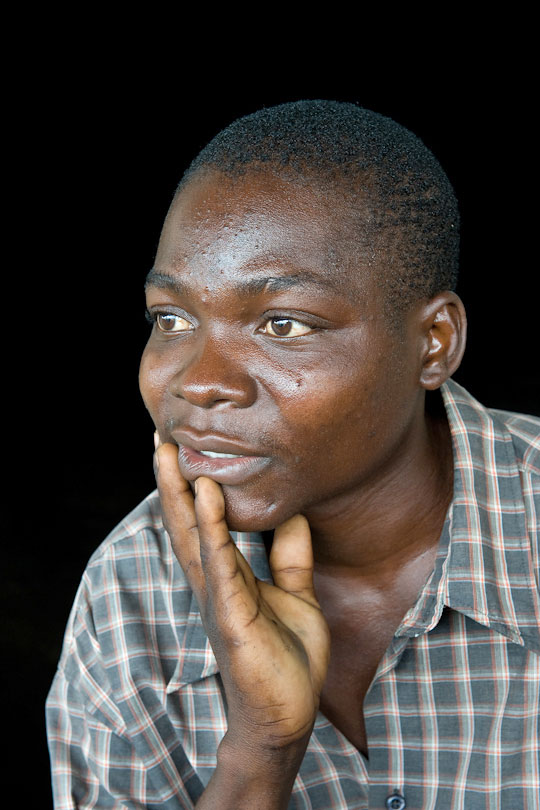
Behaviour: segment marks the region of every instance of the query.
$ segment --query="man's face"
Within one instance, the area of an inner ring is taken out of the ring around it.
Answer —
[[[418,384],[417,344],[409,327],[394,329],[385,310],[378,274],[384,271],[384,256],[357,259],[346,246],[351,237],[344,206],[307,186],[287,182],[265,173],[249,173],[233,182],[214,172],[194,177],[175,200],[165,224],[147,291],[147,308],[156,321],[142,359],[140,377],[142,396],[163,441],[178,443],[180,469],[189,482],[204,474],[222,484],[229,527],[239,530],[270,529],[297,512],[315,516],[345,510],[348,504],[392,471],[418,421],[423,401]]]

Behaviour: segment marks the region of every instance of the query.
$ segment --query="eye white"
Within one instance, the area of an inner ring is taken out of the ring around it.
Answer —
[[[295,337],[304,335],[312,331],[312,327],[300,321],[291,318],[281,317],[273,317],[265,325],[263,329],[264,333],[275,337]]]
[[[165,333],[175,333],[189,331],[193,328],[192,324],[188,321],[180,316],[172,314],[161,313],[156,315],[156,324],[159,330]]]

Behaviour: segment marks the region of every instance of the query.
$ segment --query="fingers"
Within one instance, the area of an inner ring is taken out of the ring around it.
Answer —
[[[236,571],[236,560],[233,544],[225,520],[225,507],[223,495],[220,486],[210,479],[202,477],[196,480],[195,514],[199,528],[201,555],[206,568],[215,564],[214,556],[220,557],[224,575],[233,575]]]
[[[178,465],[178,449],[174,444],[166,443],[156,448],[155,462],[156,479],[159,491],[165,528],[169,535],[174,552],[200,604],[205,597],[205,581],[201,563],[198,532],[193,497],[188,483],[181,474]]]
[[[196,497],[194,501],[189,484],[181,475],[178,465],[178,449],[174,444],[166,443],[157,447],[155,457],[156,478],[161,502],[164,525],[169,535],[174,552],[195,594],[200,608],[204,610],[210,596],[215,611],[227,606],[227,613],[236,606],[240,611],[239,620],[251,620],[258,609],[254,589],[255,578],[247,562],[233,543],[225,519],[225,506],[221,487],[211,479],[198,478],[195,485]]]
[[[275,585],[290,593],[294,594],[311,603],[318,606],[313,587],[313,570],[314,564],[310,530],[306,518],[301,515],[296,515],[275,529],[269,561]]]
[[[200,553],[208,591],[212,596],[216,606],[220,604],[231,606],[230,602],[235,601],[251,614],[256,607],[256,603],[249,586],[254,582],[254,576],[248,564],[233,542],[225,519],[225,506],[223,494],[220,486],[210,478],[200,477],[196,483],[195,511],[199,528]]]

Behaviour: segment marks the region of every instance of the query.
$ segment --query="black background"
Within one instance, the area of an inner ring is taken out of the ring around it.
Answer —
[[[457,379],[487,405],[540,414],[536,342],[538,315],[535,221],[531,211],[531,88],[526,67],[493,51],[464,66],[458,42],[446,56],[414,65],[405,58],[389,72],[376,61],[327,70],[297,69],[263,77],[248,64],[214,63],[206,74],[198,58],[148,70],[144,48],[114,60],[110,41],[103,56],[99,40],[78,55],[76,43],[61,54],[45,54],[32,69],[31,77],[14,93],[16,150],[11,154],[19,181],[11,204],[18,223],[9,307],[12,317],[9,356],[17,359],[7,387],[13,422],[5,427],[13,443],[8,468],[15,487],[5,510],[8,528],[5,546],[4,663],[16,756],[31,756],[33,780],[26,788],[46,808],[49,777],[43,727],[43,702],[54,673],[69,610],[88,557],[115,524],[152,489],[152,425],[139,397],[137,382],[138,360],[147,336],[142,287],[155,252],[162,221],[180,175],[200,148],[229,121],[261,107],[299,98],[330,98],[353,101],[392,117],[417,133],[438,157],[456,189],[462,210],[462,273],[459,289],[469,313],[469,347]]]

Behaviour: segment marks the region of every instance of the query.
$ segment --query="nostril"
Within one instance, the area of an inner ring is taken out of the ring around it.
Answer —
[[[248,373],[241,369],[223,364],[219,368],[204,366],[199,362],[186,367],[171,380],[170,391],[174,396],[184,399],[197,406],[206,408],[217,406],[232,405],[236,407],[249,407],[256,399],[256,382]]]

